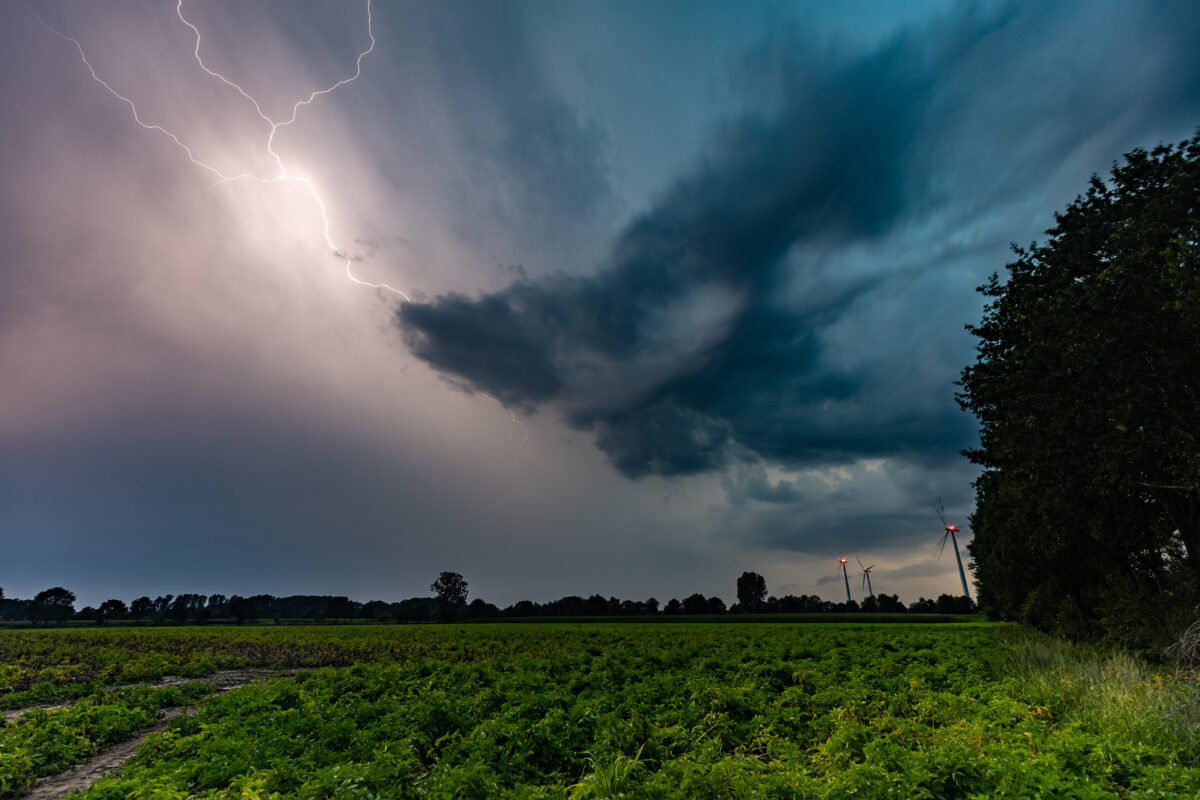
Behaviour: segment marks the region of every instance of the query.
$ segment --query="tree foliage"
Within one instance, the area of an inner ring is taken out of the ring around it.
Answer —
[[[31,618],[35,621],[49,621],[60,622],[69,618],[74,612],[74,603],[76,598],[74,593],[61,587],[53,587],[38,593],[34,598],[31,610]]]
[[[767,588],[765,580],[759,573],[746,571],[738,578],[736,591],[739,605],[746,611],[755,611],[765,602],[767,595]]]
[[[980,604],[992,614],[1070,633],[1149,647],[1180,631],[1197,612],[1200,561],[1200,134],[1187,142],[1129,153],[1106,182],[1094,176],[1086,192],[1058,215],[1045,243],[1016,249],[1005,280],[994,274],[980,290],[988,299],[980,325],[968,327],[979,338],[977,361],[963,371],[959,401],[980,420],[980,447],[965,454],[985,469],[977,481],[972,545]]]
[[[440,601],[448,606],[461,606],[466,604],[468,595],[468,584],[461,574],[455,572],[443,571],[430,587]]]
[[[101,624],[105,621],[111,619],[122,619],[128,612],[126,605],[122,600],[114,598],[104,601],[97,610],[97,624]]]

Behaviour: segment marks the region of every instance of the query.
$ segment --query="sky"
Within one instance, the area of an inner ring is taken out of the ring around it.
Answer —
[[[908,601],[961,591],[952,553],[934,554],[943,529],[932,505],[939,497],[968,542],[975,470],[959,452],[977,444],[976,424],[953,399],[984,303],[976,289],[1009,260],[1011,244],[1038,241],[1061,209],[1131,149],[1187,139],[1200,123],[1200,7],[1190,0],[1053,2],[548,2],[186,2],[20,2],[0,4],[0,145],[5,153],[0,222],[0,586],[9,598],[65,585],[82,605],[163,593],[330,594],[388,601],[423,595],[441,570],[463,573],[472,595],[502,605],[574,594],[665,600],[698,592],[732,601],[742,571],[762,573],[772,594],[844,595],[838,557],[849,558],[855,599],[863,597],[856,561],[874,565],[873,588]]]

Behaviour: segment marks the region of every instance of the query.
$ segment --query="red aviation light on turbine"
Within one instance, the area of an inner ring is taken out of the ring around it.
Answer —
[[[845,564],[847,563],[847,559],[843,557],[843,558],[838,559],[840,560],[840,563]]]
[[[970,595],[958,547],[956,534],[959,530],[957,526],[949,523],[945,517],[943,504],[939,496],[937,501],[933,504],[936,512],[944,527],[943,535],[935,550],[939,558],[948,540],[953,543],[958,568],[964,597],[970,600]]]

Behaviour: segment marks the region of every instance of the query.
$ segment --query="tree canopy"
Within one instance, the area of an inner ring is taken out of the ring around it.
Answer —
[[[746,611],[753,611],[759,608],[765,601],[767,597],[767,587],[764,577],[757,573],[746,571],[737,579],[736,592],[739,605]]]
[[[431,585],[431,589],[442,603],[452,606],[458,606],[465,605],[468,597],[468,584],[461,574],[455,572],[443,571]]]
[[[1045,243],[1017,249],[1003,281],[996,273],[980,290],[989,299],[980,324],[968,328],[979,339],[977,361],[963,370],[959,402],[980,419],[980,446],[965,455],[985,469],[976,482],[973,555],[981,605],[992,614],[1078,635],[1149,647],[1182,630],[1198,613],[1200,572],[1200,133],[1187,142],[1128,153],[1107,182],[1094,176],[1086,192],[1058,215]]]
[[[61,587],[53,587],[38,593],[34,598],[32,605],[32,618],[36,621],[51,621],[60,622],[70,617],[74,612],[75,594]]]

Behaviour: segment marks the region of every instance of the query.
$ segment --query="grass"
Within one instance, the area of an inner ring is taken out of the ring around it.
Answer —
[[[1192,675],[1172,674],[1165,666],[1156,666],[1124,651],[1106,651],[1071,643],[1027,629],[1007,626],[997,633],[1005,647],[1002,651],[1005,671],[1021,680],[1025,701],[1044,708],[1059,721],[1073,723],[1090,732],[1123,731],[1133,742],[1182,754],[1191,752],[1193,761],[1200,760],[1200,725],[1196,725],[1200,699],[1200,686]]]

